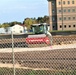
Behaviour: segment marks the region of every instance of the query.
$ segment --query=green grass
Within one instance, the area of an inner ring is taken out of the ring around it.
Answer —
[[[76,75],[76,70],[51,70],[53,71],[49,70],[30,70],[26,69],[28,70],[24,69],[16,69],[16,75]],[[0,75],[13,75],[13,69],[11,68],[0,68]]]

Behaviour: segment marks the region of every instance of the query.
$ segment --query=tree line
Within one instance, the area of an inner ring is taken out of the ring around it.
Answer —
[[[23,22],[19,22],[15,21],[8,23],[8,22],[1,24],[0,23],[0,28],[3,28],[1,27],[5,28],[13,26],[16,24],[24,25],[25,26],[29,29],[31,28],[29,27],[33,24],[42,23],[48,23],[49,25],[49,16],[44,15],[46,16],[42,17],[38,17],[37,19],[35,18],[25,18]]]

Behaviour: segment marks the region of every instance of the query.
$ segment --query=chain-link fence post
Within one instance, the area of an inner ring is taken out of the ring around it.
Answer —
[[[15,75],[15,60],[14,49],[14,42],[13,38],[14,40],[13,36],[13,32],[11,33],[12,37],[12,51],[13,63],[13,75]]]

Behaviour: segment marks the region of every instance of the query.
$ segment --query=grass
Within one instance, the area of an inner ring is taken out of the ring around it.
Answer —
[[[28,70],[24,69],[16,69],[16,75],[76,75],[76,70],[52,70],[54,71],[48,70],[30,70],[26,69]],[[11,68],[0,68],[0,75],[13,75],[13,69]]]

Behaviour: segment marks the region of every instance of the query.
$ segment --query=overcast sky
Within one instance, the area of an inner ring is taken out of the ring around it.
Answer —
[[[17,21],[21,22],[25,19],[24,18],[30,17],[28,18],[32,18],[37,17],[35,18],[39,17],[43,17],[44,15],[48,15],[48,1],[46,0],[0,0],[0,23],[8,22]]]

